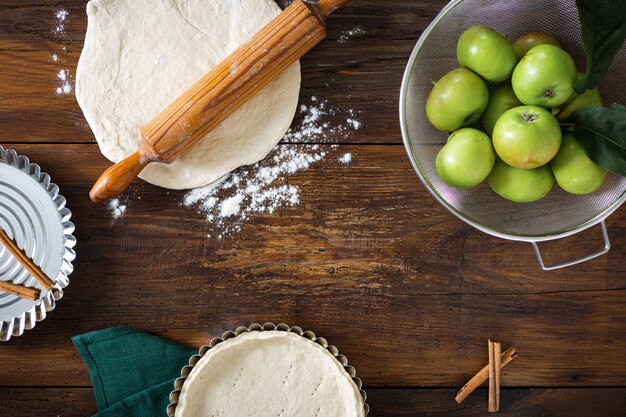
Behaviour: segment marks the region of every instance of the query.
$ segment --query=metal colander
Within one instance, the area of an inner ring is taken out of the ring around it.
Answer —
[[[416,172],[434,197],[455,216],[484,232],[498,237],[533,243],[540,265],[547,270],[559,268],[582,262],[607,252],[610,246],[604,220],[626,200],[626,178],[613,174],[609,175],[603,187],[596,192],[585,196],[572,195],[561,190],[556,184],[548,196],[538,202],[523,204],[510,202],[495,194],[486,182],[474,189],[462,190],[449,187],[438,177],[435,167],[436,154],[447,141],[448,134],[433,127],[426,118],[425,103],[433,86],[432,81],[437,80],[451,70],[460,67],[456,58],[457,41],[465,30],[476,24],[484,24],[514,39],[528,32],[537,31],[552,34],[573,57],[579,70],[584,70],[586,63],[582,42],[577,8],[574,0],[454,0],[447,5],[423,33],[410,58],[405,74],[401,91],[400,104],[401,127],[405,145]],[[537,243],[572,235],[601,223],[605,242],[604,250],[579,259],[559,265],[545,266]],[[626,47],[622,47],[600,89],[606,104],[626,102]]]

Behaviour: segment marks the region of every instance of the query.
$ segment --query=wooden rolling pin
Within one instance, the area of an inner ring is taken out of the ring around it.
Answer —
[[[254,95],[276,78],[286,69],[326,37],[325,20],[331,13],[352,0],[321,0],[316,3],[296,0],[262,29],[250,40],[224,60],[142,129],[140,150],[105,171],[94,185],[90,193],[91,200],[99,204],[117,196],[127,189],[145,167],[152,162],[170,163],[218,126]]]

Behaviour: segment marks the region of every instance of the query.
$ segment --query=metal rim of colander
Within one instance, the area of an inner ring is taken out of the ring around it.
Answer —
[[[626,200],[626,192],[605,210],[586,222],[575,227],[558,233],[550,234],[526,235],[509,233],[489,227],[474,220],[452,206],[436,191],[422,170],[418,161],[414,156],[409,136],[406,109],[407,98],[409,85],[415,63],[424,43],[432,31],[445,17],[450,11],[465,0],[451,0],[440,12],[424,31],[418,40],[410,56],[403,78],[400,92],[399,107],[400,126],[404,145],[412,165],[419,178],[436,200],[452,214],[460,220],[473,227],[487,234],[504,239],[533,243],[542,242],[559,239],[574,235],[601,223],[618,209]]]

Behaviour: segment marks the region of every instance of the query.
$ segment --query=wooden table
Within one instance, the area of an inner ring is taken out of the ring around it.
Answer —
[[[68,67],[73,76],[86,31],[85,1],[0,0],[0,143],[30,157],[52,175],[66,197],[77,227],[78,256],[68,289],[56,310],[33,331],[0,346],[0,409],[5,416],[87,416],[97,411],[87,370],[70,341],[71,336],[112,326],[132,326],[196,348],[233,327],[254,322],[284,322],[315,331],[340,348],[365,382],[373,416],[477,416],[487,414],[486,390],[477,391],[459,407],[453,400],[456,390],[487,361],[486,340],[490,337],[518,348],[519,356],[503,373],[502,416],[626,416],[626,216],[622,209],[608,220],[613,247],[609,255],[576,267],[550,273],[540,271],[530,245],[495,239],[463,224],[438,205],[415,176],[402,146],[397,115],[400,82],[407,59],[420,33],[444,5],[445,0],[357,0],[330,19],[329,39],[302,60],[302,100],[308,102],[313,94],[341,109],[355,109],[365,127],[348,135],[332,134],[320,146],[332,156],[287,179],[301,189],[301,205],[249,218],[237,235],[208,240],[204,216],[181,206],[182,192],[170,192],[139,182],[131,192],[134,197],[126,217],[112,225],[108,211],[87,201],[88,188],[109,162],[102,157],[73,95],[56,97],[58,69]],[[580,237],[545,245],[552,261],[581,254],[600,245],[600,231],[592,230]],[[70,11],[64,34],[55,33],[57,9]],[[362,27],[364,34],[339,43],[343,30]],[[354,155],[351,165],[339,165],[335,158],[348,151]],[[59,63],[50,57],[58,52]]]

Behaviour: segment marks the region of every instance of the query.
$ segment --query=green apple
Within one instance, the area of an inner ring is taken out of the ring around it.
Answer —
[[[435,85],[428,98],[426,105],[426,113],[430,122],[438,129],[451,132],[463,127],[468,126],[478,121],[482,115],[487,105],[489,97],[489,92],[485,82],[476,74],[466,68],[458,68],[448,73],[439,80]]]
[[[544,44],[550,44],[559,47],[561,47],[560,43],[553,37],[544,33],[538,32],[532,32],[526,34],[522,36],[513,44],[513,48],[520,59],[524,57],[529,50],[536,46]]]
[[[556,116],[558,121],[563,121],[570,117],[575,111],[587,108],[603,106],[603,101],[598,88],[597,87],[590,90],[586,90],[582,95],[576,95],[574,99],[565,104],[562,108],[556,109]],[[579,80],[586,75],[582,73],[577,73],[577,80]]]
[[[489,135],[493,135],[493,130],[498,119],[508,110],[522,105],[522,104],[515,95],[510,83],[506,83],[498,86],[491,90],[487,107],[482,117],[482,122],[485,129]]]
[[[533,169],[547,164],[558,152],[561,144],[562,136],[560,125],[554,116],[546,109],[536,106],[520,106],[507,111],[498,119],[493,132],[493,144],[498,155],[509,165],[523,169]]]
[[[554,183],[554,177],[549,166],[544,166],[530,170],[511,167],[498,158],[488,180],[491,187],[499,196],[514,202],[525,203],[537,201],[546,196],[552,188]]]
[[[588,194],[593,192],[600,188],[604,183],[607,176],[607,171],[593,162],[588,156],[585,150],[571,133],[565,133],[561,147],[557,155],[551,162],[551,166],[555,177],[560,187],[567,192],[575,194]]]
[[[598,88],[593,88],[595,89],[587,90],[582,94],[577,96],[570,102],[565,105],[557,114],[557,118],[559,121],[563,121],[570,117],[575,111],[587,108],[594,107],[599,107],[603,106],[603,101]]]
[[[510,77],[518,61],[518,57],[508,39],[503,35],[485,26],[473,26],[465,31],[459,39],[457,46],[457,58],[461,66],[468,68],[475,72],[486,80],[495,83],[503,81]]]
[[[483,182],[489,175],[494,165],[496,157],[491,140],[485,133],[473,128],[463,128],[453,133],[449,138],[447,143],[439,152],[436,159],[436,169],[441,179],[450,186],[460,188],[471,188]]]
[[[562,49],[554,45],[544,44],[532,48],[522,59],[513,71],[512,80],[512,85],[516,95],[522,103],[550,108],[558,107],[566,103],[573,95],[577,72],[574,61],[570,55]]]

